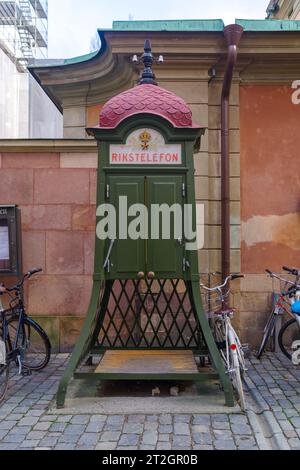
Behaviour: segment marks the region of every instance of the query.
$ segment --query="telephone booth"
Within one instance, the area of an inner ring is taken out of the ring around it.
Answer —
[[[199,147],[204,129],[192,123],[192,112],[181,98],[157,85],[151,68],[153,61],[150,44],[147,40],[143,57],[145,69],[137,86],[112,98],[101,110],[99,127],[87,131],[97,139],[99,151],[97,194],[97,218],[93,288],[88,312],[81,333],[60,383],[57,398],[57,407],[63,407],[68,384],[72,377],[91,380],[130,380],[203,381],[219,379],[223,387],[227,406],[234,406],[232,389],[202,306],[199,282],[198,253],[189,235],[197,226],[196,214],[193,158],[195,145]],[[212,366],[207,368],[196,358],[210,357]]]

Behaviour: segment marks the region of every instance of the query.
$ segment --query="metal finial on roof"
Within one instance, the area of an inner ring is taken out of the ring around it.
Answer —
[[[144,49],[144,53],[142,57],[142,60],[144,64],[144,70],[140,78],[139,82],[140,86],[142,84],[148,84],[157,85],[157,83],[155,79],[155,74],[153,73],[152,66],[154,61],[152,53],[151,45],[150,40],[146,40],[145,42]]]
[[[142,62],[144,65],[144,69],[141,75],[139,80],[138,85],[147,84],[158,85],[155,79],[155,75],[152,69],[153,62],[155,62],[159,64],[163,63],[163,56],[160,55],[157,60],[153,57],[150,40],[146,39],[144,46],[144,53],[139,60],[135,54],[132,59],[134,63],[138,63]]]

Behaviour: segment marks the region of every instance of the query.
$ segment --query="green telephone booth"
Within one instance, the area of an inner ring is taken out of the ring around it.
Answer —
[[[68,384],[72,377],[93,380],[182,380],[202,381],[219,379],[223,387],[227,406],[234,406],[232,389],[202,306],[199,283],[198,256],[195,235],[197,226],[195,196],[193,155],[195,146],[199,145],[205,129],[193,124],[191,111],[183,100],[174,94],[158,86],[151,68],[153,61],[150,43],[146,40],[143,58],[145,69],[137,86],[114,97],[102,108],[99,127],[87,131],[97,139],[99,150],[97,194],[97,218],[93,290],[86,319],[68,365],[59,386],[56,405],[63,407]],[[196,358],[210,356],[213,367],[201,367]]]

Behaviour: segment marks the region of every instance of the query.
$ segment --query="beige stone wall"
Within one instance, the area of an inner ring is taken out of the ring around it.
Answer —
[[[300,0],[279,0],[279,10],[274,14],[270,15],[270,18],[275,19],[279,19],[296,20],[300,19]]]
[[[209,81],[207,70],[201,70],[196,73],[187,71],[185,79],[173,80],[158,76],[160,86],[172,91],[185,100],[192,110],[194,122],[206,128],[205,134],[202,139],[200,152],[194,156],[196,201],[205,205],[205,244],[204,249],[199,251],[199,270],[201,274],[205,274],[221,271],[221,160],[221,101],[222,81]],[[231,272],[240,272],[240,172],[239,153],[240,149],[239,138],[239,83],[233,83],[230,107],[230,132],[231,146],[230,150],[231,172]]]
[[[87,135],[85,129],[87,126],[87,111],[85,103],[84,105],[76,106],[72,105],[72,106],[65,105],[63,113],[63,120],[64,124],[63,129],[63,137],[66,139],[73,139],[77,138],[82,139],[87,138]]]
[[[221,271],[221,161],[221,99],[222,83],[219,81],[212,81],[209,86],[209,107],[208,146],[209,152],[208,156],[209,162],[208,173],[209,191],[208,195],[209,213],[208,221],[209,233],[208,240],[209,272]],[[230,182],[231,216],[231,272],[240,272],[240,176],[239,153],[240,148],[239,137],[239,85],[233,82],[230,103]]]

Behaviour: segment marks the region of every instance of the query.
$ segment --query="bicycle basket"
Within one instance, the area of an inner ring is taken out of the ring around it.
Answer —
[[[218,292],[209,292],[202,288],[201,287],[201,291],[203,307],[204,311],[208,317],[209,318],[210,318],[215,314],[213,313],[217,311],[221,308],[222,301]],[[227,301],[227,298],[228,300],[230,294],[230,290],[228,289],[224,296],[224,300]]]

